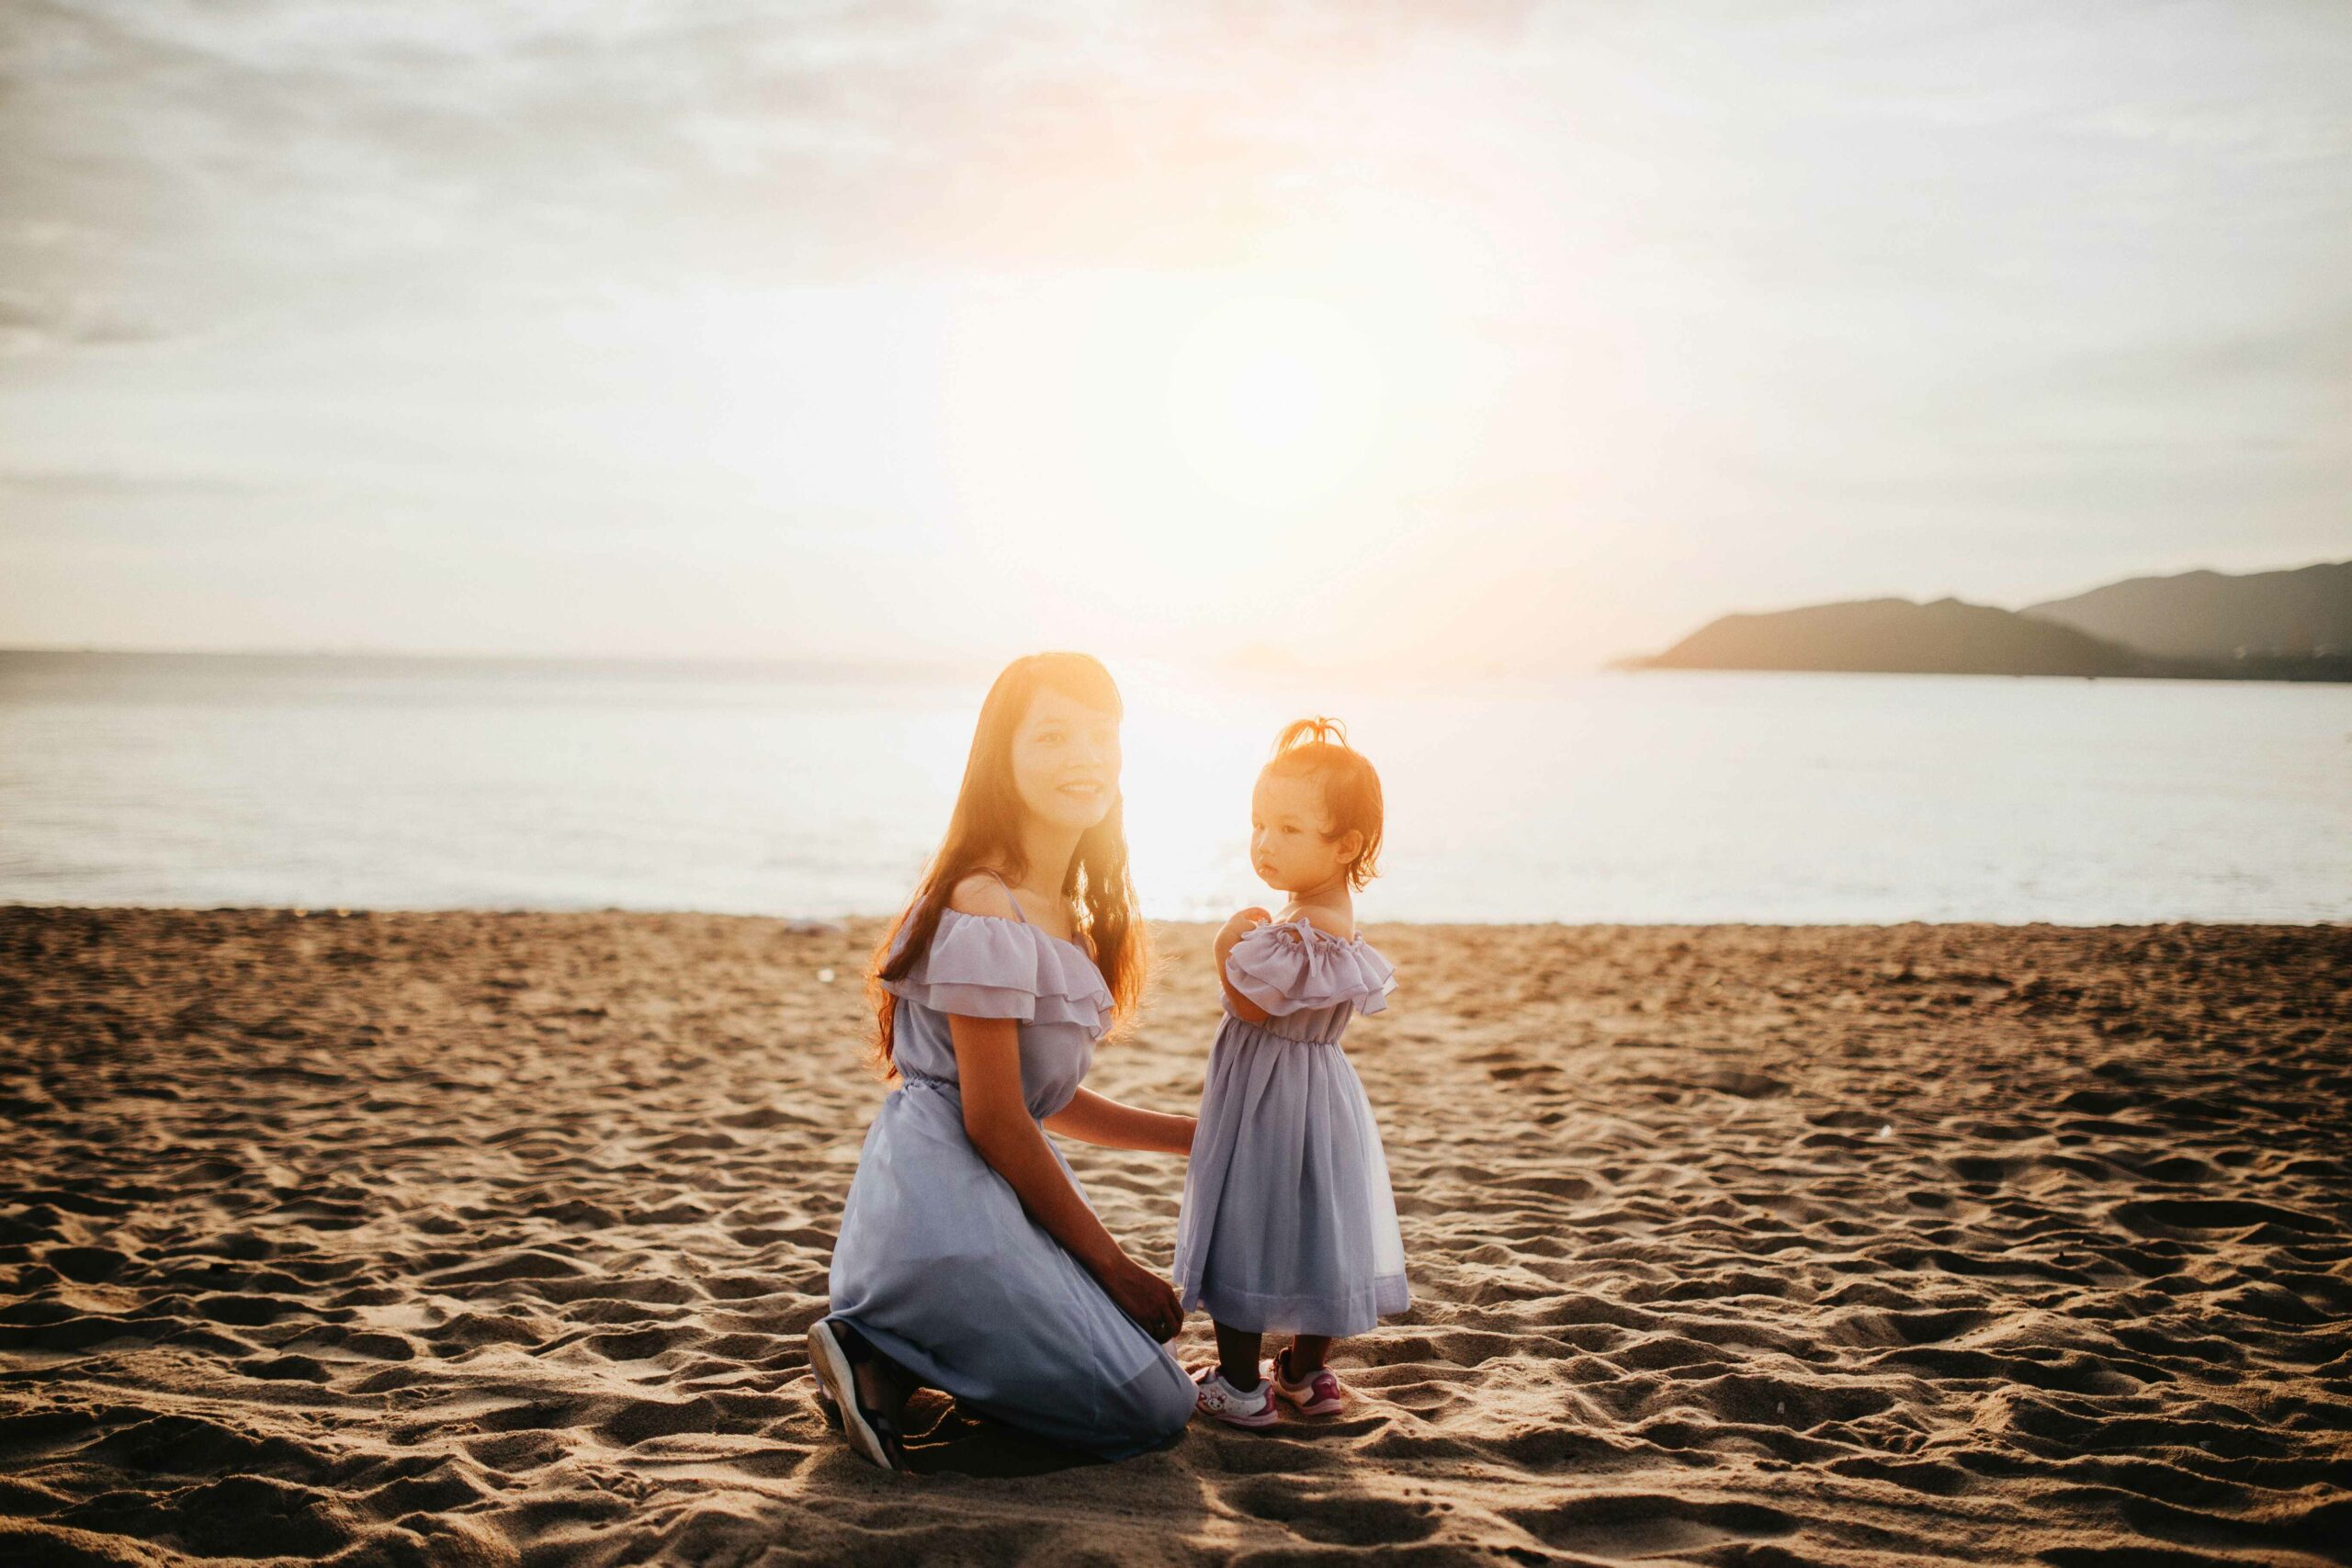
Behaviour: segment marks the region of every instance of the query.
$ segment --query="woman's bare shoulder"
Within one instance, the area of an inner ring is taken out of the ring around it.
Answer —
[[[977,872],[961,878],[951,890],[947,907],[960,913],[1012,919],[1020,918],[1010,888],[993,874]]]

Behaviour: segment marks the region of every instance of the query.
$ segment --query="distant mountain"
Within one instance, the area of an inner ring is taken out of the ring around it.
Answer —
[[[1727,669],[2040,675],[2124,675],[2148,673],[2150,661],[2130,650],[2068,627],[1949,598],[1928,604],[1892,599],[1823,604],[1769,614],[1736,614],[1720,617],[1655,657],[1626,661],[1634,668]]]
[[[2207,661],[2302,658],[2316,655],[2352,656],[2352,561],[2234,576],[2207,570],[2117,582],[2076,596],[2030,605],[2020,613],[2162,658]]]

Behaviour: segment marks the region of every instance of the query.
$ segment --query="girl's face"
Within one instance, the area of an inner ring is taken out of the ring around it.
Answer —
[[[1302,893],[1324,887],[1340,876],[1362,846],[1362,835],[1354,831],[1333,835],[1320,781],[1309,775],[1261,773],[1253,791],[1251,848],[1253,869],[1269,886],[1288,893]]]
[[[1116,797],[1122,761],[1118,718],[1047,687],[1037,692],[1015,731],[1010,756],[1017,795],[1028,813],[1057,827],[1083,833],[1104,819]]]

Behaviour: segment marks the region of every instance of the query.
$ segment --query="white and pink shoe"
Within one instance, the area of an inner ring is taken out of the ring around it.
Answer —
[[[1329,1367],[1319,1368],[1301,1381],[1292,1381],[1289,1375],[1287,1346],[1276,1357],[1261,1365],[1261,1387],[1271,1387],[1279,1397],[1306,1416],[1335,1415],[1344,1407],[1345,1391]]]
[[[1271,1382],[1261,1378],[1256,1390],[1239,1392],[1225,1380],[1217,1368],[1210,1366],[1194,1373],[1197,1411],[1227,1425],[1253,1430],[1273,1425],[1278,1418]]]

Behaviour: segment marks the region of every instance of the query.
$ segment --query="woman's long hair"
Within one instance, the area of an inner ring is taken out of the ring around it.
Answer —
[[[1039,690],[1050,689],[1096,710],[1122,717],[1123,705],[1114,682],[1101,662],[1082,653],[1047,652],[1017,659],[998,676],[982,704],[956,804],[943,841],[925,868],[912,902],[886,933],[869,965],[866,990],[877,1023],[868,1061],[888,1079],[896,1076],[893,1055],[896,999],[883,983],[905,977],[926,954],[952,891],[960,880],[985,866],[1019,882],[1027,873],[1021,832],[1024,811],[1011,768],[1014,734]],[[1112,1032],[1124,1027],[1140,1000],[1148,958],[1147,938],[1130,876],[1121,795],[1115,794],[1104,819],[1082,834],[1061,890],[1078,908],[1077,931],[1081,945],[1090,946],[1113,998]]]

